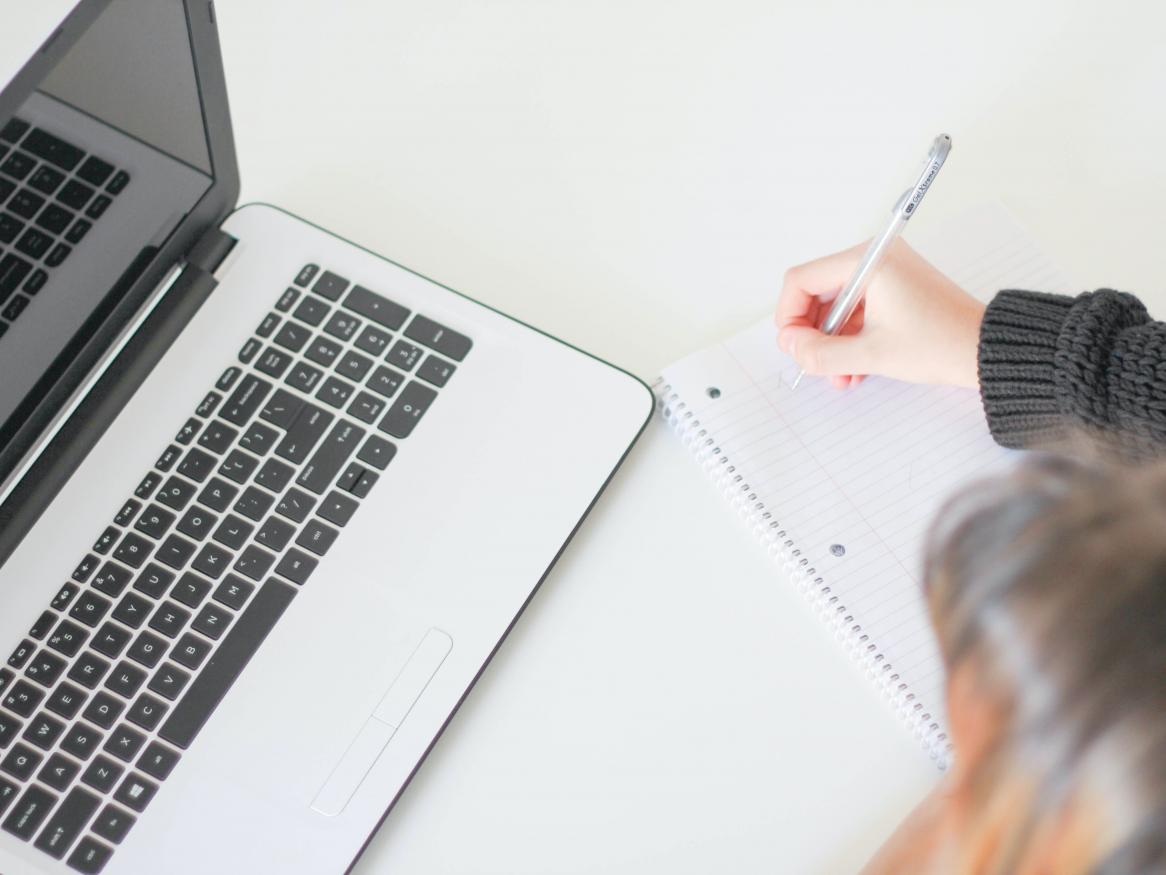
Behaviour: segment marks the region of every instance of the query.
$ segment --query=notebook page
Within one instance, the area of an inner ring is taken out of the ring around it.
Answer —
[[[829,589],[829,595],[884,657],[880,669],[907,685],[914,695],[909,704],[924,724],[942,724],[944,674],[919,588],[923,536],[940,506],[960,485],[1006,466],[1011,455],[991,441],[976,391],[909,385],[872,377],[855,390],[837,392],[824,380],[806,379],[795,393],[786,388],[798,369],[776,346],[776,331],[769,316],[741,333],[665,369],[663,377],[691,411]],[[985,299],[1007,286],[1065,292],[1066,282],[1001,206],[973,209],[915,243],[925,257],[965,288]]]

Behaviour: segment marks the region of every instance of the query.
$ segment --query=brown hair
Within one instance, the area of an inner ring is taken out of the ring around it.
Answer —
[[[1030,458],[1007,477],[986,481],[951,500],[933,528],[925,561],[929,607],[949,673],[971,667],[977,689],[1002,717],[989,748],[971,775],[974,815],[982,824],[995,817],[991,847],[978,871],[1015,872],[1040,838],[1068,823],[1088,825],[1087,849],[1072,866],[1074,872],[1102,875],[1166,872],[1166,465],[1130,468],[1049,455]]]

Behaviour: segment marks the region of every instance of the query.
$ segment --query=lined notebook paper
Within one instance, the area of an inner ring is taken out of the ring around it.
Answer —
[[[824,381],[807,377],[795,393],[788,388],[798,368],[776,347],[776,330],[769,315],[743,332],[666,368],[656,386],[662,413],[725,492],[788,578],[805,592],[938,763],[945,766],[950,750],[944,714],[944,673],[922,597],[920,576],[923,541],[929,525],[943,501],[963,484],[1006,466],[1011,454],[997,446],[988,434],[978,394],[972,390],[917,386],[876,378],[843,393]],[[1000,205],[977,208],[911,240],[920,253],[967,290],[986,301],[1002,287],[1070,293],[1062,274]]]

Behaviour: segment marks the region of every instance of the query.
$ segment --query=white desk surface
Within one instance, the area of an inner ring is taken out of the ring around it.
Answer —
[[[507,0],[295,0],[220,0],[217,6],[243,181],[243,200],[271,201],[651,379],[668,362],[737,328],[771,308],[785,266],[856,242],[873,231],[938,131],[952,133],[955,151],[916,223],[932,222],[985,198],[1001,198],[1084,288],[1106,285],[1139,292],[1166,316],[1160,249],[1166,136],[1160,100],[1166,85],[1161,4],[1098,2],[865,3]],[[843,873],[855,871],[935,779],[937,773],[668,434],[655,421],[367,851],[357,873]]]

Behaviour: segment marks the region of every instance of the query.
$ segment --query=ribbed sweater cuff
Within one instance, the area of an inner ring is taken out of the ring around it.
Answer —
[[[1063,414],[1058,408],[1054,380],[1054,358],[1058,336],[1074,302],[1072,297],[1017,290],[1005,290],[998,293],[987,307],[981,326],[978,359],[980,390],[989,427],[995,439],[1004,446],[1019,448],[1057,439],[1065,426]]]

